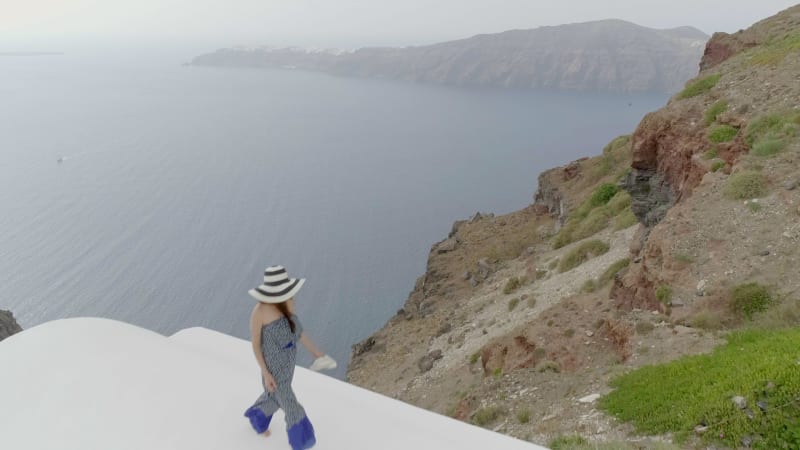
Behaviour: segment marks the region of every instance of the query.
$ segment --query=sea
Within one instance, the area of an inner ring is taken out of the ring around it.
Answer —
[[[341,363],[332,376],[344,378],[351,346],[380,328],[403,305],[417,278],[424,273],[431,244],[445,238],[453,222],[478,212],[507,213],[531,204],[539,172],[584,156],[597,155],[614,136],[631,133],[644,114],[666,103],[667,94],[616,94],[476,89],[339,77],[298,71],[194,67],[181,65],[192,57],[152,58],[145,51],[113,56],[86,53],[30,56],[0,56],[0,309],[11,309],[24,329],[55,319],[92,316],[121,320],[167,335],[184,328],[200,326],[248,339],[248,320],[254,301],[246,292],[260,283],[265,266],[280,264],[308,282],[296,298],[297,310],[310,338]],[[298,363],[308,365],[312,357],[303,352]]]

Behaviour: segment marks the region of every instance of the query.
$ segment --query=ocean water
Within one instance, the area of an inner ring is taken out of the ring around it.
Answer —
[[[245,292],[259,283],[264,267],[279,263],[308,282],[297,298],[297,308],[310,336],[341,363],[335,375],[343,378],[351,345],[372,333],[400,308],[424,267],[431,244],[445,237],[453,221],[480,211],[506,213],[530,204],[539,171],[596,153],[614,136],[632,132],[642,115],[663,105],[666,94],[626,95],[478,90],[335,77],[304,72],[182,67],[179,59],[143,62],[130,58],[107,59],[68,55],[0,58],[0,309],[11,309],[24,327],[63,317],[96,316],[119,319],[166,334],[197,325],[245,338],[253,301]]]

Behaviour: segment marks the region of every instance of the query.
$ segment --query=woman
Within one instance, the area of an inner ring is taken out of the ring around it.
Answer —
[[[302,343],[316,359],[311,368],[315,370],[336,368],[336,361],[321,352],[303,332],[303,328],[294,312],[293,298],[304,284],[305,279],[290,279],[285,269],[281,266],[272,266],[265,269],[263,285],[249,291],[250,295],[259,301],[252,311],[250,322],[252,344],[255,357],[261,370],[262,382],[265,391],[245,413],[255,431],[266,436],[270,436],[269,425],[273,414],[279,409],[284,410],[290,445],[295,450],[303,450],[312,447],[316,442],[313,427],[307,417],[305,411],[297,400],[291,387],[297,352],[297,342]]]

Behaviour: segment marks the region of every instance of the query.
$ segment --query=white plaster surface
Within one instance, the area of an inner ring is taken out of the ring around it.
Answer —
[[[77,450],[158,449],[190,450],[213,449],[289,449],[282,412],[274,415],[271,438],[255,435],[243,413],[261,392],[258,370],[248,341],[201,328],[186,329],[167,337],[124,323],[103,319],[82,318],[58,320],[37,326],[0,342],[0,447],[18,450],[73,449]],[[541,447],[438,415],[299,367],[295,375],[294,388],[316,430],[318,450],[428,449],[535,450]]]

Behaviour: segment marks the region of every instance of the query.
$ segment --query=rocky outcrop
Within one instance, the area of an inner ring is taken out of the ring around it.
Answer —
[[[708,36],[698,30],[688,27],[665,30],[650,29],[620,20],[601,21],[481,35],[466,39],[425,46],[398,48],[364,48],[353,51],[308,50],[294,48],[221,49],[216,52],[196,57],[190,65],[236,66],[315,70],[344,76],[367,77],[464,86],[493,86],[497,87],[628,92],[675,92],[695,72]]]
[[[0,341],[14,334],[22,331],[22,329],[16,321],[13,315],[10,311],[0,310]]]
[[[695,190],[717,170],[721,174],[739,170],[739,161],[751,150],[746,140],[748,124],[767,114],[786,114],[797,107],[798,89],[796,77],[782,75],[797,72],[796,58],[792,58],[791,44],[780,44],[795,42],[800,34],[800,6],[796,6],[734,34],[716,33],[707,44],[698,77],[688,82],[687,86],[716,77],[717,81],[707,88],[673,97],[664,108],[648,115],[641,121],[632,138],[632,171],[621,184],[632,196],[632,209],[643,227],[636,242],[631,247],[637,262],[615,285],[611,292],[618,305],[627,308],[661,308],[654,294],[656,287],[669,283],[680,264],[671,259],[676,246],[675,235],[687,239],[699,232],[686,225],[685,214],[681,213],[669,224],[660,223],[674,206],[679,206],[691,200]],[[724,127],[734,132],[730,138],[713,138],[714,131]],[[723,113],[709,117],[709,111],[713,105],[723,105]]]

